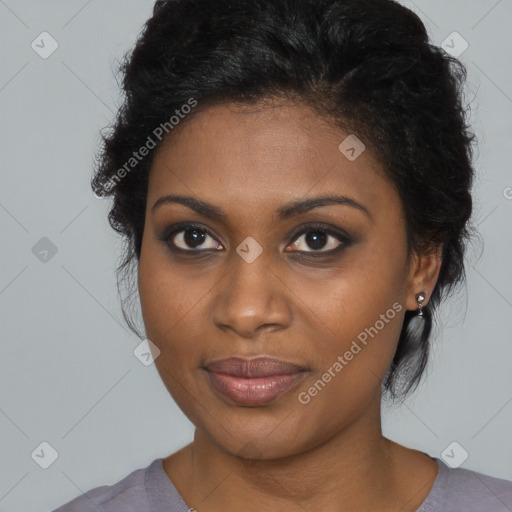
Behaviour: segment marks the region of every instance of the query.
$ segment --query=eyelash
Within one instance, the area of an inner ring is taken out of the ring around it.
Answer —
[[[314,257],[331,256],[342,251],[349,246],[352,242],[351,238],[344,232],[333,229],[321,224],[310,224],[295,232],[292,238],[292,243],[295,243],[304,234],[320,232],[328,236],[331,236],[341,242],[339,246],[334,249],[326,251],[321,250],[301,251],[289,251],[287,252]],[[182,249],[175,246],[172,240],[177,234],[185,232],[189,230],[196,230],[205,233],[217,242],[215,236],[205,227],[198,224],[188,223],[182,223],[184,224],[174,225],[166,229],[162,235],[158,236],[158,239],[166,244],[172,252],[190,255],[194,254],[210,252],[217,252],[217,249]]]

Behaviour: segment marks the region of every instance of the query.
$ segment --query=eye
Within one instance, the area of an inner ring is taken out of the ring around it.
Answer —
[[[290,246],[293,252],[319,253],[324,254],[333,253],[350,244],[350,240],[348,236],[344,234],[322,226],[313,226],[302,230],[299,237],[294,239],[294,243]],[[311,248],[311,250],[306,249]]]
[[[211,250],[221,250],[222,246],[209,233],[209,231],[202,227],[193,225],[188,225],[184,226],[181,226],[181,229],[176,227],[169,233],[165,233],[161,239],[171,246],[172,249],[187,252],[197,252]]]
[[[295,241],[289,246],[291,250],[287,249],[286,252],[290,252],[307,253],[311,255],[325,255],[335,253],[350,245],[351,241],[350,237],[342,231],[335,230],[321,225],[316,226],[312,225],[296,233],[293,239]],[[223,246],[211,235],[208,229],[199,225],[187,224],[176,225],[172,226],[168,229],[158,238],[169,246],[172,251],[186,253],[218,251],[222,250]]]

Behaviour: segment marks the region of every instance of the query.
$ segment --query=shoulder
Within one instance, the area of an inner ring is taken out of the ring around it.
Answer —
[[[459,512],[463,510],[467,512],[510,512],[512,508],[512,481],[491,476],[473,470],[462,468],[452,468],[436,457],[439,467],[439,474],[427,499],[417,512]]]
[[[149,469],[159,462],[159,458],[151,463],[148,467],[135,470],[114,484],[100,486],[89,490],[53,511],[54,512],[98,512],[98,510],[105,512],[144,512],[149,509],[149,503],[146,490],[146,477]]]

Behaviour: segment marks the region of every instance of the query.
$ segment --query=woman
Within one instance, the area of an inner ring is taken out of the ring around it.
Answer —
[[[123,68],[126,100],[105,143],[93,184],[96,195],[113,197],[110,225],[126,237],[126,257],[118,272],[127,277],[135,266],[146,335],[159,373],[170,394],[196,427],[193,443],[132,473],[114,485],[98,487],[59,508],[58,512],[113,511],[301,511],[306,510],[404,512],[512,511],[512,482],[449,465],[443,460],[393,442],[382,435],[380,411],[382,396],[400,399],[416,388],[427,364],[433,315],[442,298],[464,279],[464,251],[470,235],[473,135],[467,125],[460,95],[466,72],[460,63],[429,42],[424,25],[415,14],[392,0],[175,0],[156,3],[154,13]]]

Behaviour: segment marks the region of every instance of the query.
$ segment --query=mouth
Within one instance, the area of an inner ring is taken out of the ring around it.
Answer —
[[[308,369],[292,363],[274,358],[264,357],[249,359],[234,357],[209,363],[203,368],[207,371],[210,383],[217,392],[237,405],[250,406],[256,406],[270,403],[297,385],[305,376]]]

